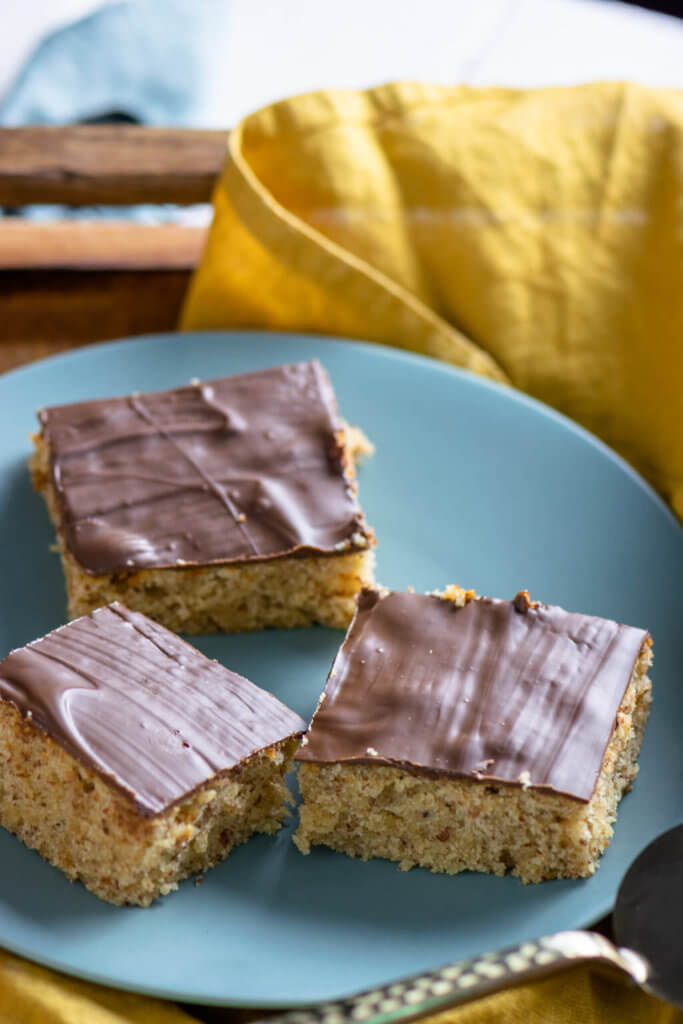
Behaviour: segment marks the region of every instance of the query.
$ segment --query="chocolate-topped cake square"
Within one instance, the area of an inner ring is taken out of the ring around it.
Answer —
[[[69,617],[74,617],[117,599],[174,630],[197,633],[322,624],[345,629],[353,613],[355,595],[373,579],[374,537],[358,504],[354,459],[371,448],[360,431],[348,427],[340,417],[329,376],[317,361],[286,365],[158,393],[90,401],[43,409],[39,415],[41,428],[31,465],[35,488],[43,493],[56,528],[67,585]]]
[[[271,694],[207,657],[155,622],[116,603],[74,621],[9,654],[0,664],[0,823],[73,880],[80,879],[96,896],[113,903],[146,905],[190,875],[207,870],[255,832],[275,833],[283,824],[289,795],[284,779],[306,723]]]
[[[303,802],[295,842],[305,854],[317,843],[363,858],[378,856],[398,861],[403,870],[418,865],[450,873],[468,869],[502,874],[509,870],[526,882],[592,875],[611,836],[619,799],[632,782],[652,694],[647,672],[651,659],[651,639],[646,631],[532,601],[524,590],[511,601],[490,599],[450,586],[442,595],[363,590],[356,615],[332,667],[312,723],[296,756]]]

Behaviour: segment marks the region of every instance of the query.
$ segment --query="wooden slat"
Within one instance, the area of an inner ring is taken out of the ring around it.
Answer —
[[[214,181],[224,161],[227,131],[167,129],[125,125],[79,125],[75,126],[42,126],[0,129],[0,206],[17,207],[32,203],[59,203],[77,206],[95,204],[173,203],[186,204],[209,201]]]
[[[131,271],[7,270],[0,273],[0,373],[37,358],[95,341],[175,329],[190,275],[188,270]]]
[[[199,260],[207,232],[205,227],[183,226],[171,224],[145,225],[128,222],[67,221],[51,223],[35,222],[12,218],[0,221],[0,269],[139,269],[175,269],[186,270],[194,268]]]

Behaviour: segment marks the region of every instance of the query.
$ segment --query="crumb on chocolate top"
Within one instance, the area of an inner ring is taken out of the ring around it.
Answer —
[[[359,597],[357,613],[330,673],[324,695],[297,759],[304,762],[389,764],[422,773],[479,779],[552,790],[586,802],[591,798],[620,703],[648,632],[603,619],[533,602],[523,590],[512,602],[480,597],[458,604],[437,595],[364,590]]]

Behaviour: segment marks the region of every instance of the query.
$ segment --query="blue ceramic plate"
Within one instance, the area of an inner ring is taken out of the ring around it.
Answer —
[[[58,557],[49,550],[54,537],[41,499],[32,492],[25,465],[38,406],[166,387],[318,356],[331,374],[344,416],[365,428],[378,450],[360,471],[360,497],[378,537],[378,579],[392,588],[434,589],[454,581],[490,596],[510,597],[523,586],[543,601],[649,628],[655,640],[655,702],[634,790],[621,805],[615,838],[593,879],[524,886],[512,877],[438,876],[421,869],[402,874],[389,862],[362,863],[320,848],[305,858],[292,846],[289,827],[276,838],[258,837],[239,849],[198,886],[191,881],[149,909],[113,908],[67,880],[7,833],[0,834],[0,945],[63,971],[129,989],[192,1001],[268,1006],[331,998],[448,961],[560,929],[588,925],[608,912],[627,864],[653,836],[681,819],[683,714],[681,600],[683,533],[662,503],[626,465],[590,436],[536,402],[430,360],[371,345],[300,336],[235,332],[162,336],[90,347],[0,377],[0,609],[0,656],[63,622],[66,601]],[[197,639],[199,648],[273,692],[305,717],[311,713],[342,635],[328,629]]]

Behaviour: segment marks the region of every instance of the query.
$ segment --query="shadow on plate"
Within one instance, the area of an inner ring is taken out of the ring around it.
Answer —
[[[395,863],[378,859],[364,862],[322,847],[314,848],[308,856],[301,855],[290,840],[295,827],[294,821],[273,838],[258,837],[234,852],[226,862],[207,876],[204,884],[218,900],[225,900],[226,906],[249,900],[253,910],[270,911],[292,922],[298,918],[299,926],[315,925],[324,935],[360,929],[372,932],[375,927],[385,936],[390,931],[431,934],[441,929],[452,930],[455,920],[463,930],[480,921],[482,913],[499,915],[502,923],[508,912],[514,917],[518,916],[520,900],[531,909],[565,899],[576,887],[586,885],[584,880],[551,881],[538,886],[524,886],[514,877],[498,877],[469,872],[454,876],[433,873],[417,867],[408,872],[399,871]]]
[[[63,577],[59,556],[50,550],[55,541],[55,535],[43,499],[33,490],[29,473],[25,462],[19,459],[6,470],[0,494],[0,533],[5,539],[3,546],[3,585],[5,593],[12,597],[4,603],[0,625],[0,659],[12,649],[35,639],[66,621],[66,601]]]

